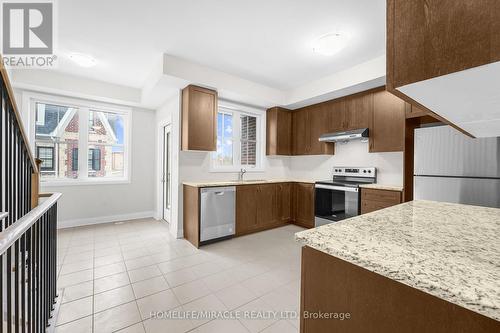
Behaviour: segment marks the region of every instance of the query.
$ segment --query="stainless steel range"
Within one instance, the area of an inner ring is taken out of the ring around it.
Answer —
[[[359,185],[364,184],[376,183],[376,168],[372,167],[333,167],[333,180],[315,182],[315,227],[338,221],[361,214],[360,213],[360,196]]]

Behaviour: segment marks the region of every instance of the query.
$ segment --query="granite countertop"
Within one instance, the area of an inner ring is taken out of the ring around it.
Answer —
[[[314,184],[315,182],[314,180],[294,179],[278,179],[256,180],[252,180],[248,180],[240,181],[235,180],[233,181],[210,181],[200,182],[186,181],[182,184],[195,187],[209,187],[226,186],[249,185],[256,184],[281,183],[290,182],[305,183],[309,183]]]
[[[403,186],[392,185],[388,185],[380,184],[374,183],[376,184],[361,184],[360,187],[363,188],[376,189],[393,191],[397,191],[402,192],[403,190]]]
[[[500,320],[500,209],[429,201],[413,201],[305,231],[296,234],[296,239],[306,245],[361,267],[496,320]]]

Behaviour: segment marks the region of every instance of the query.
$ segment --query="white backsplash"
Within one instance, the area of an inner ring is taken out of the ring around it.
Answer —
[[[210,153],[202,152],[180,151],[180,164],[181,168],[180,173],[180,181],[228,181],[237,179],[239,173],[235,172],[210,172]],[[247,172],[244,177],[247,179],[269,179],[290,178],[290,157],[282,156],[275,156],[269,157],[265,156],[263,161],[264,165],[264,172]]]
[[[360,141],[353,141],[345,144],[336,144],[334,156],[295,156],[290,158],[290,177],[299,179],[304,178],[316,180],[329,179],[332,177],[332,170],[333,166],[376,167],[378,174],[377,182],[381,184],[399,186],[403,185],[403,152],[375,153],[368,153],[368,143],[364,143]]]
[[[292,157],[280,156],[264,157],[265,172],[249,172],[245,175],[245,179],[277,179],[282,178],[322,180],[332,178],[332,166],[352,166],[377,167],[378,180],[380,184],[401,186],[403,182],[403,152],[383,153],[368,153],[368,143],[363,143],[359,141],[354,141],[346,144],[336,144],[335,155],[331,156],[296,156]],[[210,153],[202,152],[180,152],[180,181],[222,181],[233,180],[237,178],[237,173],[217,172],[210,172]]]

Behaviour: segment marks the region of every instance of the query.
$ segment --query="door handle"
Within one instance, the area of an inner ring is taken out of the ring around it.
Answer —
[[[224,192],[214,192],[215,195],[220,196],[224,195]]]

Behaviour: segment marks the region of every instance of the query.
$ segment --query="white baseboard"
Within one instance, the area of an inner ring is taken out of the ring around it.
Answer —
[[[153,218],[155,214],[154,211],[145,211],[143,212],[139,212],[126,214],[107,216],[88,218],[79,219],[65,220],[58,221],[58,229],[61,229],[73,227],[90,225],[106,223],[123,221],[139,219],[146,218]]]

